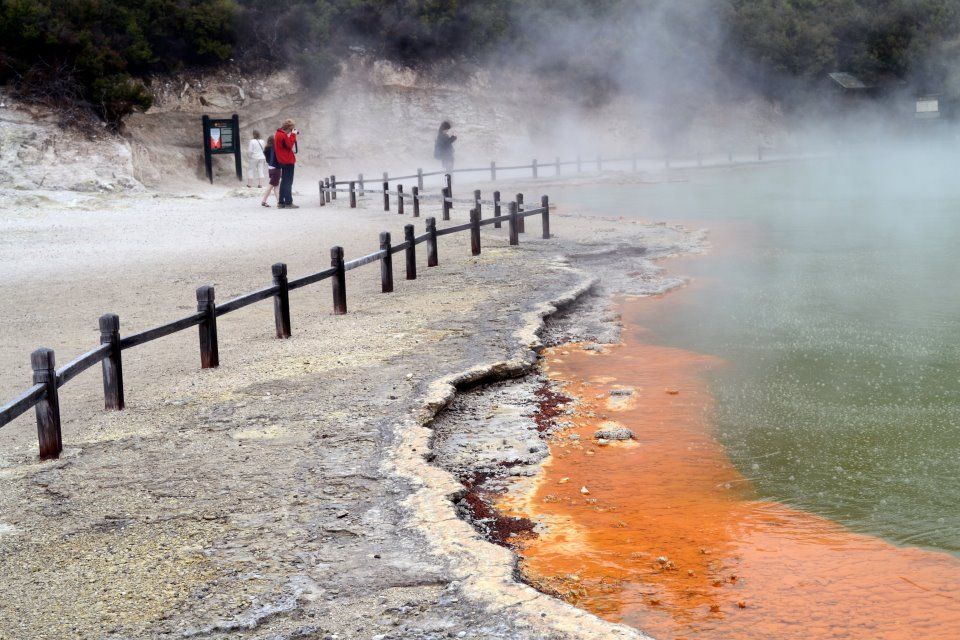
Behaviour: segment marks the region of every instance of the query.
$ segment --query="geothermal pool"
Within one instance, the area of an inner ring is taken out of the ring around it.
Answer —
[[[624,342],[599,354],[569,346],[548,351],[544,367],[581,405],[573,419],[584,443],[603,418],[624,424],[635,430],[638,443],[603,447],[557,442],[539,488],[519,510],[547,524],[550,532],[524,549],[524,570],[531,580],[610,619],[627,622],[662,638],[940,638],[960,633],[960,194],[957,155],[914,149],[760,167],[682,172],[675,182],[562,189],[551,196],[573,210],[708,227],[712,246],[707,254],[665,262],[668,272],[690,276],[691,285],[661,297],[617,301],[624,318]],[[632,396],[609,396],[614,388],[631,388]]]

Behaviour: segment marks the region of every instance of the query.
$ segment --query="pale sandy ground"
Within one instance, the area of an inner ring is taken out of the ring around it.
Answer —
[[[219,319],[221,368],[201,372],[195,329],[123,353],[127,411],[104,413],[98,369],[93,368],[60,390],[66,452],[59,462],[37,463],[35,427],[30,413],[0,431],[0,638],[511,638],[589,638],[638,637],[514,582],[512,555],[484,541],[456,515],[446,496],[459,489],[452,476],[428,463],[432,411],[447,401],[460,371],[477,377],[492,366],[515,372],[530,364],[545,301],[572,300],[586,291],[593,277],[561,257],[565,254],[646,246],[651,258],[690,248],[691,234],[669,228],[554,214],[552,240],[539,240],[539,220],[530,219],[519,249],[506,246],[506,230],[485,230],[483,255],[471,258],[465,233],[441,238],[441,267],[427,270],[421,249],[419,280],[407,283],[398,254],[396,293],[381,295],[376,264],[348,273],[349,315],[332,316],[329,282],[292,293],[293,339],[274,340],[272,305],[266,301]],[[311,183],[301,180],[298,211],[263,210],[254,199],[222,189],[204,189],[198,197],[135,195],[11,207],[0,213],[0,391],[5,400],[28,385],[28,352],[39,345],[54,348],[61,364],[98,343],[97,317],[106,311],[119,314],[124,334],[192,313],[197,285],[214,284],[219,301],[269,284],[271,263],[286,261],[292,278],[327,267],[330,245],[342,244],[349,258],[374,251],[380,230],[391,231],[398,242],[412,217],[383,213],[378,195],[368,198],[365,209],[349,210],[344,202],[320,209]],[[504,193],[524,190],[533,202],[550,184],[503,186]],[[466,207],[455,209],[453,224],[466,220]]]

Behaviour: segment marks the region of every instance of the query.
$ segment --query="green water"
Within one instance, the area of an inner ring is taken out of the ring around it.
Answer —
[[[700,284],[682,293],[685,303],[654,310],[649,325],[660,343],[720,356],[729,363],[712,374],[711,386],[717,400],[716,431],[741,473],[752,479],[760,494],[829,517],[857,531],[879,535],[891,541],[960,553],[960,155],[915,150],[891,156],[881,154],[735,170],[704,170],[686,175],[687,182],[566,190],[551,195],[565,205],[603,214],[629,215],[711,228],[717,247],[706,256],[682,262],[682,271]]]

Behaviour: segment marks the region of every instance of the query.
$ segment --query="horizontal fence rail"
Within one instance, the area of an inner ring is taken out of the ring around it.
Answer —
[[[344,263],[344,270],[347,271],[378,261],[385,255],[385,251],[381,250],[351,261]]]
[[[523,194],[517,194],[515,202],[501,202],[499,191],[494,192],[494,200],[484,200],[476,190],[473,199],[453,198],[450,174],[445,174],[445,186],[442,194],[423,194],[417,186],[406,194],[400,186],[392,192],[385,181],[383,190],[364,189],[362,180],[349,182],[350,189],[337,188],[335,175],[320,182],[321,205],[333,204],[337,193],[350,193],[350,207],[356,206],[356,196],[366,193],[382,193],[389,208],[389,196],[397,197],[399,203],[413,202],[413,216],[419,216],[420,199],[440,202],[446,221],[455,202],[473,205],[468,223],[438,229],[435,217],[425,217],[425,233],[416,236],[413,224],[404,225],[404,240],[393,245],[389,232],[381,232],[378,251],[345,262],[342,246],[331,248],[331,267],[294,279],[288,279],[286,264],[278,263],[271,266],[273,284],[216,305],[214,286],[201,286],[196,289],[197,311],[191,315],[127,336],[121,336],[119,316],[107,313],[99,319],[101,344],[57,369],[53,350],[42,348],[32,352],[33,385],[0,407],[0,427],[8,424],[33,407],[36,414],[40,459],[56,459],[62,451],[62,440],[58,388],[100,362],[102,370],[105,410],[125,409],[121,352],[196,326],[198,332],[201,368],[219,367],[217,318],[261,301],[273,299],[277,339],[292,337],[288,292],[328,279],[332,280],[333,314],[347,314],[346,272],[373,263],[380,263],[381,283],[383,293],[394,291],[393,255],[404,253],[405,279],[417,279],[417,246],[425,243],[427,267],[439,266],[438,237],[469,231],[471,255],[479,255],[482,250],[480,232],[482,226],[493,224],[497,229],[506,222],[509,229],[509,245],[518,245],[525,218],[537,215],[542,217],[542,238],[549,238],[549,199],[543,195],[540,207],[523,210]],[[483,206],[492,206],[493,217],[482,218]],[[443,174],[419,172],[408,178]],[[506,204],[509,214],[501,213]],[[403,206],[398,206],[398,213],[404,213]]]
[[[44,394],[46,389],[44,385],[40,384],[35,384],[0,408],[0,425],[7,424],[34,406],[37,402]]]
[[[120,343],[121,349],[126,349],[140,345],[166,336],[196,325],[201,321],[201,314],[197,313],[187,317],[121,339]]]
[[[322,271],[290,281],[288,287],[289,290],[293,290],[330,278],[335,274],[336,270],[332,267]]]
[[[90,367],[100,362],[111,351],[111,345],[107,344],[102,344],[101,346],[91,350],[84,354],[76,358],[63,367],[56,370],[57,382],[57,387],[61,387],[69,381]]]
[[[220,316],[239,309],[259,301],[271,298],[279,292],[279,287],[275,285],[257,291],[234,298],[220,305],[216,305],[216,315]]]

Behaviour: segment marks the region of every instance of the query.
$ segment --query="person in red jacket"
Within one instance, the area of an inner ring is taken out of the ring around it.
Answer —
[[[292,202],[292,187],[296,157],[294,149],[297,142],[298,131],[294,127],[294,121],[287,118],[276,132],[274,149],[277,166],[281,172],[279,191],[278,208],[300,208]]]

